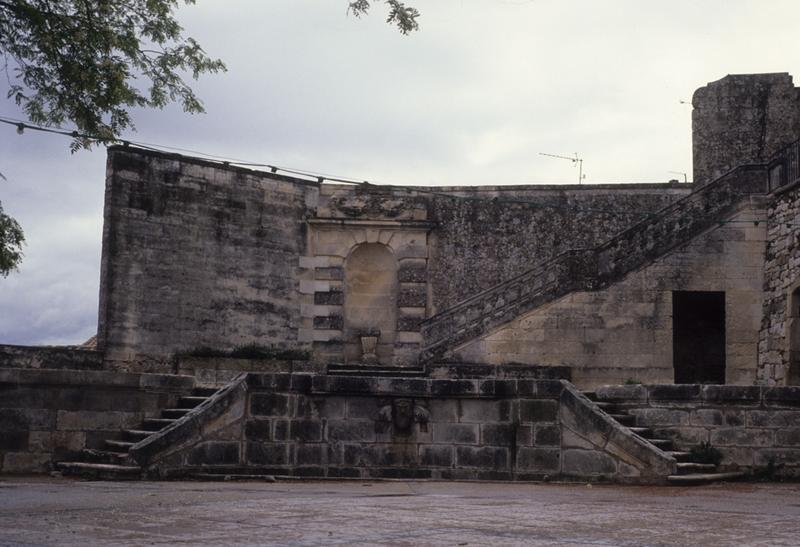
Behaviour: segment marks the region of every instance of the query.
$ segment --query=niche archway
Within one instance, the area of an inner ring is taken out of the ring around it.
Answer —
[[[397,325],[397,276],[398,266],[397,261],[390,249],[382,243],[363,243],[354,248],[345,262],[344,308],[343,313],[344,324],[345,358],[346,362],[365,362],[361,336],[371,332],[380,332],[375,353],[378,363],[385,365],[393,364],[394,345]]]
[[[787,322],[788,354],[788,367],[786,379],[787,385],[800,385],[800,284],[791,291],[788,299]]]

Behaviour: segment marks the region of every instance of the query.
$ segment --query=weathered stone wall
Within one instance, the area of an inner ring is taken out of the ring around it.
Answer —
[[[694,183],[704,185],[738,166],[750,163],[764,163],[782,147],[796,140],[800,135],[800,89],[794,87],[792,77],[787,73],[730,75],[698,89],[692,99],[693,110],[692,119]]]
[[[304,217],[308,186],[240,168],[218,166],[201,160],[112,146],[109,152],[106,192],[98,344],[110,359],[128,359],[137,354],[162,355],[203,346],[227,349],[248,343],[290,345],[296,341],[299,318],[297,271],[305,243]]]
[[[179,355],[175,358],[177,374],[193,376],[200,387],[221,387],[231,382],[234,378],[242,373],[281,373],[324,372],[324,366],[305,360],[273,359],[246,359],[222,357],[196,357]]]
[[[691,187],[678,184],[639,185],[451,187],[412,189],[377,187],[323,186],[311,232],[310,257],[303,259],[308,266],[301,285],[309,288],[303,311],[305,329],[300,334],[306,339],[313,339],[316,355],[330,361],[339,362],[356,340],[343,329],[344,264],[352,249],[363,242],[374,241],[387,245],[397,257],[399,288],[394,362],[385,364],[415,364],[420,348],[420,323],[426,318],[500,282],[521,273],[567,249],[584,246],[596,246],[621,230],[687,195]]]
[[[103,370],[103,353],[94,350],[71,347],[48,346],[40,347],[9,345],[0,345],[0,368],[60,369],[95,370]]]
[[[206,345],[220,350],[250,343],[313,349],[318,360],[341,362],[361,354],[357,336],[345,319],[345,262],[358,245],[384,244],[397,262],[396,331],[378,343],[390,346],[385,364],[415,364],[421,340],[419,325],[428,316],[570,248],[598,244],[617,231],[689,193],[689,184],[427,188],[420,191],[389,187],[325,185],[163,153],[116,147],[109,149],[98,340],[109,365],[122,370],[167,371],[169,354]]]
[[[799,322],[794,320],[800,311],[800,303],[796,291],[800,285],[800,186],[796,183],[784,188],[777,192],[767,211],[767,244],[764,277],[764,294],[763,317],[759,340],[759,382],[769,385],[800,384],[800,354],[792,352],[800,349]]]
[[[0,473],[25,473],[50,471],[51,461],[66,459],[85,448],[101,448],[105,439],[120,439],[122,428],[139,425],[144,417],[156,417],[162,408],[174,406],[181,395],[189,394],[194,385],[194,378],[185,376],[171,376],[79,370],[19,369],[0,369]]]
[[[437,198],[432,200],[429,218],[437,223],[431,249],[430,281],[433,287],[433,312],[437,313],[500,282],[510,279],[567,250],[597,247],[617,233],[637,223],[688,194],[692,186],[680,184],[631,184],[621,185],[548,186],[452,188],[453,192],[467,199]],[[508,203],[515,200],[523,203]]]
[[[542,480],[564,478],[658,483],[674,470],[674,461],[646,444],[605,416],[567,382],[552,380],[523,380],[409,379],[275,374],[265,375],[249,374],[244,385],[239,379],[217,403],[184,418],[148,445],[133,449],[135,459],[153,475],[168,476],[201,471],[260,473],[305,477],[477,479],[488,480]]]
[[[344,219],[375,219],[432,223],[427,278],[431,288],[431,312],[438,312],[498,283],[521,273],[569,249],[595,247],[614,235],[689,194],[692,186],[683,184],[616,184],[612,185],[558,185],[449,187],[426,187],[419,191],[374,187],[366,189],[341,186],[324,187],[317,216]]]
[[[496,330],[456,349],[454,358],[469,362],[507,363],[514,362],[542,365],[562,365],[572,367],[572,381],[581,388],[591,388],[598,385],[623,383],[631,379],[646,383],[668,383],[673,381],[672,328],[672,291],[725,291],[726,341],[726,384],[753,384],[756,378],[757,349],[762,300],[762,270],[764,259],[766,232],[765,222],[753,222],[764,218],[765,206],[762,199],[754,197],[739,206],[739,210],[726,221],[630,274],[605,290],[575,292],[541,308],[525,314]]]
[[[744,470],[765,478],[800,477],[800,388],[748,386],[680,385],[649,385],[645,386],[609,386],[596,390],[598,400],[611,402],[636,417],[636,426],[652,428],[658,438],[671,438],[679,448],[686,449],[707,442],[722,452],[721,470]]]

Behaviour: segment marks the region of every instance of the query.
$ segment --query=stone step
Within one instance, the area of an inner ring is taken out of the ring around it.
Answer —
[[[699,473],[672,475],[668,476],[667,479],[670,484],[683,484],[687,485],[706,484],[713,482],[721,481],[734,480],[745,476],[745,472],[723,472],[719,473]]]
[[[88,478],[110,480],[137,480],[141,478],[141,468],[137,466],[104,464],[100,463],[72,462],[57,462],[56,467],[65,475],[73,475]]]
[[[141,430],[133,429],[127,429],[122,431],[125,435],[125,436],[137,442],[144,439],[148,437],[154,433],[154,431]]]
[[[192,395],[195,396],[205,397],[209,397],[217,392],[219,388],[207,387],[198,387],[193,390]]]
[[[251,481],[276,482],[274,475],[254,474],[233,474],[211,473],[193,473],[187,476],[195,480],[214,481]]]
[[[612,409],[616,407],[615,403],[604,401],[596,401],[598,402],[594,402],[594,404],[604,411],[609,412],[609,409]]]
[[[118,464],[124,463],[127,457],[127,452],[114,451],[110,450],[104,450],[85,448],[80,452],[80,459],[87,463],[95,463]]]
[[[105,440],[105,445],[109,450],[117,452],[123,452],[125,453],[136,443],[129,441],[109,440]]]
[[[635,416],[628,414],[610,414],[608,415],[622,425],[628,426],[632,426],[636,422]]]
[[[194,408],[206,401],[209,397],[201,396],[184,396],[179,399],[179,404],[181,408]]]
[[[686,451],[676,451],[664,451],[667,455],[672,457],[678,462],[689,462],[692,456],[690,452]]]
[[[154,432],[162,429],[175,422],[177,420],[170,418],[148,418],[143,420],[142,429],[145,430]]]
[[[191,408],[177,408],[173,409],[166,409],[162,410],[162,417],[164,418],[179,419],[192,410]]]
[[[648,442],[654,445],[662,450],[667,450],[672,447],[673,442],[669,439],[644,439]]]
[[[677,467],[678,475],[682,475],[698,473],[705,473],[714,472],[717,467],[715,464],[709,464],[690,462],[678,462]]]
[[[585,391],[581,393],[591,401],[597,402],[597,397],[596,392],[592,391]]]
[[[653,433],[652,429],[647,427],[637,427],[633,426],[628,428],[632,432],[644,438],[646,438]]]

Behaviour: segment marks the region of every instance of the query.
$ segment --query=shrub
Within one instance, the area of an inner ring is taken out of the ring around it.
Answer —
[[[707,441],[691,448],[690,452],[693,461],[700,463],[719,465],[723,456],[720,450],[715,447],[708,441]]]

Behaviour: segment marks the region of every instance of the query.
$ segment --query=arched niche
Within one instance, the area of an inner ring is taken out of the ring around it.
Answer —
[[[398,263],[392,252],[386,245],[379,243],[364,243],[355,247],[346,259],[345,266],[344,304],[343,317],[344,321],[345,361],[350,362],[376,362],[386,365],[392,364],[397,321],[397,313]],[[374,357],[365,357],[364,347],[361,338],[372,332],[380,332]]]
[[[787,322],[788,352],[788,368],[786,380],[787,385],[800,385],[800,284],[797,284],[791,292],[788,299]]]

